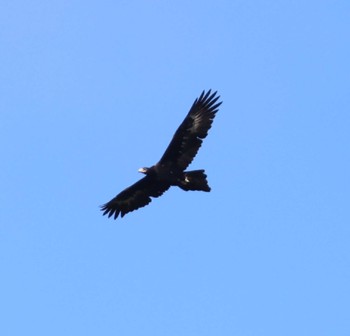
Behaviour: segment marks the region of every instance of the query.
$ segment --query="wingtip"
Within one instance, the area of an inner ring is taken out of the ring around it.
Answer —
[[[199,100],[203,100],[201,99],[205,100],[209,99],[209,100],[213,99],[216,96],[218,91],[216,90],[217,91],[212,91],[212,89],[208,89],[210,90],[203,90],[198,99]],[[219,95],[215,98],[220,98],[220,95]]]
[[[222,104],[222,101],[221,101],[217,103],[217,102],[220,98],[220,95],[217,95],[217,91],[212,92],[212,88],[207,91],[203,90],[201,94],[195,101],[193,105],[197,104],[199,102],[206,105],[212,109],[213,111],[217,112],[217,108]]]
[[[107,215],[108,218],[114,217],[114,219],[117,219],[119,215],[120,211],[116,209],[110,208],[107,202],[106,204],[100,205],[100,210],[103,211],[103,216]]]

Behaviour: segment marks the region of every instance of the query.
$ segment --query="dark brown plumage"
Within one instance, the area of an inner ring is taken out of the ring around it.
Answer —
[[[186,191],[193,190],[210,191],[204,170],[185,171],[196,155],[211,126],[217,111],[222,102],[217,102],[220,96],[216,96],[216,92],[212,93],[210,89],[208,92],[203,91],[199,98],[196,99],[187,115],[175,133],[168,147],[159,162],[150,168],[140,168],[139,171],[147,175],[146,176],[120,193],[109,202],[101,206],[104,215],[108,214],[108,217],[114,216],[115,220],[120,214],[122,218],[126,214],[146,205],[151,202],[151,197],[159,197],[172,186],[177,186]]]

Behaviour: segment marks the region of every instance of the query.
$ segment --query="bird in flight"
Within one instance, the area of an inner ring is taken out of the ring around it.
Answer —
[[[222,102],[217,102],[220,96],[217,96],[217,92],[212,93],[210,89],[208,92],[203,91],[199,97],[194,102],[187,115],[175,133],[171,141],[159,162],[149,168],[140,168],[139,172],[147,175],[137,182],[124,190],[108,202],[101,206],[104,215],[113,216],[115,220],[119,215],[123,216],[128,213],[145,206],[151,202],[151,197],[159,197],[172,186],[177,186],[186,191],[195,190],[208,192],[211,190],[208,184],[204,170],[185,171],[196,155],[211,126],[218,109]]]

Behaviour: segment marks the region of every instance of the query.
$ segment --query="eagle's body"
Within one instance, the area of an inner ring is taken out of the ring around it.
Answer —
[[[138,170],[146,175],[146,176],[120,193],[110,201],[102,206],[101,210],[110,217],[113,215],[115,220],[121,213],[121,217],[128,213],[146,205],[151,202],[151,197],[159,197],[172,186],[177,186],[186,191],[191,190],[210,191],[204,170],[185,171],[196,155],[201,145],[202,141],[207,135],[219,106],[222,102],[216,103],[220,97],[210,91],[206,93],[203,91],[199,98],[195,100],[188,114],[174,135],[172,140],[159,162],[150,168],[141,168]]]

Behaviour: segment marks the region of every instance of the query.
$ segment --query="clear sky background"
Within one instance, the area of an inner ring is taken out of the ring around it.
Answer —
[[[350,1],[344,1],[64,1],[2,1],[0,13],[0,151],[1,158],[0,229],[0,335],[107,335],[177,336],[182,335],[277,335],[350,335],[350,134]],[[206,168],[212,193],[186,192],[173,188],[148,206],[115,221],[102,216],[99,206],[142,177],[136,169],[156,163],[201,90],[210,88],[220,93],[223,103],[211,130],[191,168]]]

